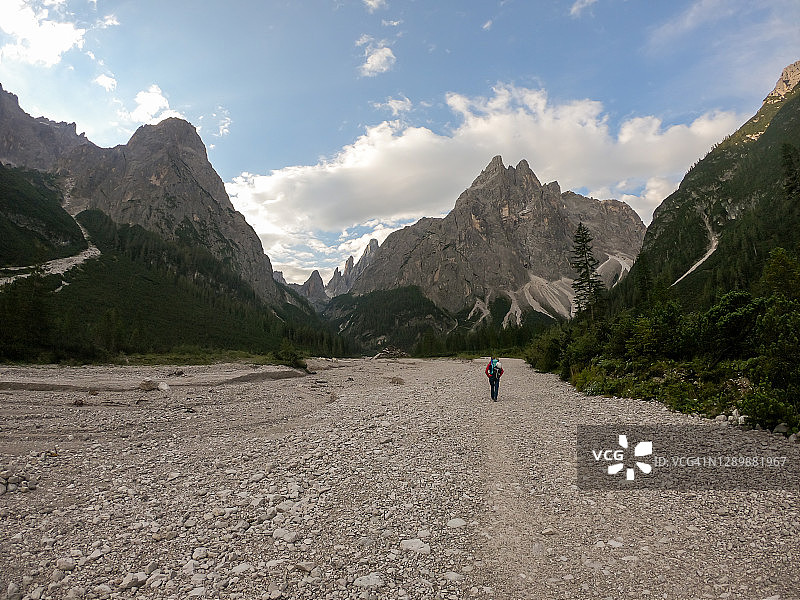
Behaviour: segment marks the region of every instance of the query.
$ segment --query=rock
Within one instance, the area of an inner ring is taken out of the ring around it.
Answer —
[[[189,597],[202,597],[206,595],[206,589],[204,586],[200,586],[192,589],[188,594]]]
[[[419,554],[424,554],[426,555],[431,553],[430,545],[417,538],[412,539],[401,540],[400,545],[401,549],[413,552]]]
[[[129,573],[124,577],[122,582],[119,587],[123,590],[132,589],[130,588],[140,587],[146,583],[147,579],[147,575],[143,572],[138,572],[136,573]]]
[[[70,557],[65,557],[57,559],[56,564],[56,568],[62,571],[71,571],[75,569],[76,565],[75,560]]]
[[[745,425],[747,420],[747,417],[743,415],[738,417],[738,425]]]
[[[315,563],[310,561],[305,561],[296,563],[295,567],[299,570],[309,573],[316,567]]]
[[[720,415],[718,415],[715,419],[715,421],[720,422],[725,422],[729,419],[728,418],[726,415],[722,414]]]
[[[207,548],[203,547],[199,547],[194,549],[192,556],[192,559],[196,561],[202,560],[208,557],[208,552]]]
[[[797,434],[792,433],[788,438],[788,441],[792,443],[798,443],[800,440],[800,439]]]
[[[543,534],[541,535],[548,535],[546,536],[554,535],[557,533],[555,529],[549,527],[544,529],[541,533]]]
[[[789,425],[785,422],[778,425],[773,429],[773,433],[778,434],[784,434],[788,433],[789,429]]]
[[[374,572],[367,575],[356,578],[353,583],[357,587],[368,589],[378,589],[384,585],[384,581],[380,573]]]
[[[467,524],[466,521],[460,518],[454,518],[449,520],[446,524],[448,528],[459,528],[463,527]]]
[[[152,391],[157,390],[159,386],[156,382],[149,378],[142,381],[139,385],[139,389],[143,391]]]
[[[239,564],[232,569],[233,573],[240,575],[247,572],[254,570],[254,567],[249,563],[245,562]]]
[[[452,571],[448,571],[444,574],[444,578],[449,581],[461,581],[464,579],[464,575]]]
[[[164,392],[168,392],[170,391],[170,387],[167,383],[163,382],[160,382],[157,387],[160,391]]]

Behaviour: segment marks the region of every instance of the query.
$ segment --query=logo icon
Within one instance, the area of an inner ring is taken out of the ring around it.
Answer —
[[[637,443],[634,449],[634,457],[639,458],[652,455],[652,441],[644,441]],[[620,451],[614,453],[614,459],[621,461],[608,466],[607,471],[609,475],[615,475],[621,472],[624,468],[623,453]],[[644,462],[636,461],[635,465],[642,473],[647,474],[651,473],[652,469],[652,465]],[[619,446],[625,450],[630,449],[626,435],[619,435],[618,440]],[[630,481],[634,480],[635,476],[635,468],[629,466],[626,470],[626,479]]]

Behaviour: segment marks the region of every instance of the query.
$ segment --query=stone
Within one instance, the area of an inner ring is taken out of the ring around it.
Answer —
[[[57,559],[56,564],[56,568],[62,571],[71,571],[75,569],[76,565],[75,560],[70,557],[65,557]]]
[[[408,539],[400,541],[400,548],[403,550],[410,551],[419,554],[424,554],[426,555],[431,553],[430,545],[417,538],[413,539]]]
[[[464,575],[452,571],[448,571],[444,574],[444,578],[449,581],[461,581],[464,579]]]
[[[254,567],[249,563],[245,562],[237,565],[232,569],[233,573],[240,575],[247,572],[254,570]]]
[[[129,573],[124,577],[122,582],[119,587],[123,590],[130,589],[136,587],[140,587],[146,583],[147,579],[147,575],[143,572],[138,572],[136,573]]]
[[[316,566],[314,562],[308,561],[297,562],[295,566],[297,569],[305,572],[310,573]]]
[[[153,391],[158,389],[158,384],[150,378],[148,378],[139,383],[139,389],[143,391]]]
[[[170,386],[165,382],[160,382],[157,387],[160,391],[165,392],[169,392],[170,390]]]
[[[554,535],[557,533],[555,529],[549,527],[544,529],[541,533],[543,534],[541,535],[548,535],[546,536]]]
[[[466,521],[460,518],[452,518],[454,519],[450,519],[447,523],[447,527],[450,528],[459,528],[463,527],[467,524]]]
[[[374,572],[367,575],[356,578],[353,583],[357,587],[367,589],[378,589],[384,585],[384,581],[380,573]]]
[[[194,549],[192,556],[192,560],[198,561],[202,560],[208,557],[208,552],[207,548],[203,547],[199,547]]]
[[[773,429],[773,433],[778,434],[784,434],[788,433],[789,429],[789,425],[785,422],[778,425]]]

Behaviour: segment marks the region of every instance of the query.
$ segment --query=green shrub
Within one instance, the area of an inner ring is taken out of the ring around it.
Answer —
[[[766,386],[758,386],[745,396],[740,403],[740,411],[749,417],[750,422],[772,429],[779,424],[785,422],[793,429],[797,429],[800,424],[797,409],[784,393]]]

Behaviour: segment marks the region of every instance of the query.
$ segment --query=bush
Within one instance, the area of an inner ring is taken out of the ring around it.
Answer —
[[[766,386],[759,386],[746,395],[740,403],[740,411],[749,417],[751,422],[772,429],[779,424],[785,422],[793,429],[797,429],[800,424],[797,409],[784,393]]]
[[[276,359],[281,363],[293,368],[307,369],[307,364],[300,353],[288,338],[284,338],[281,343],[281,346],[279,350],[276,354]]]
[[[553,327],[534,339],[526,348],[524,352],[524,359],[532,367],[544,372],[553,372],[557,370],[560,364],[562,349],[565,339],[564,331],[559,327]]]

